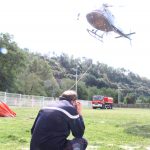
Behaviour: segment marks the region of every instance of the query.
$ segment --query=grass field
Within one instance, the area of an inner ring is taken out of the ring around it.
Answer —
[[[87,150],[145,150],[150,150],[150,109],[127,109],[115,108],[111,110],[104,110],[96,109],[98,110],[86,109],[83,110],[83,116],[85,121],[86,129],[84,137],[88,140],[89,145]],[[26,150],[26,148],[29,148],[29,144],[31,136],[30,135],[30,130],[39,109],[37,108],[12,108],[18,115],[14,118],[0,118],[0,150]]]

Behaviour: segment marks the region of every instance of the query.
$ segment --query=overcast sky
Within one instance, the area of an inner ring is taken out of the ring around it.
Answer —
[[[150,12],[148,0],[137,1],[125,0],[113,0],[109,1],[91,0],[56,0],[52,1],[48,0],[12,0],[14,1],[6,0],[0,0],[1,7],[0,12],[1,23],[0,24],[0,32],[4,33],[6,32],[10,34],[14,35],[14,39],[17,44],[22,48],[27,48],[32,51],[40,52],[44,54],[50,54],[54,51],[57,53],[61,53],[63,52],[69,55],[74,55],[74,57],[84,57],[91,58],[95,61],[100,61],[98,62],[104,63],[116,68],[118,67],[122,67],[133,72],[150,79],[149,59],[150,55],[150,40],[149,42],[150,36],[150,22],[149,20],[150,16]],[[115,39],[116,34],[110,33],[104,36],[103,43],[90,36],[86,31],[86,29],[91,27],[87,22],[85,18],[85,14],[91,10],[101,6],[100,5],[104,2],[109,3],[113,5],[110,9],[114,15],[118,26],[126,33],[134,31],[137,33],[131,36],[132,40],[132,46],[129,40],[124,38]],[[79,22],[77,20],[77,15],[80,11],[81,15]]]

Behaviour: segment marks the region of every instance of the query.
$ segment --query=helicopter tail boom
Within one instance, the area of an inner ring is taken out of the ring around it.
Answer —
[[[112,24],[112,26],[114,30],[114,32],[119,33],[117,34],[121,35],[116,38],[123,37],[124,37],[130,40],[132,39],[127,35],[132,35],[130,34],[125,34],[120,30],[114,26]],[[133,34],[134,34],[134,33],[133,32]]]
[[[136,33],[134,32],[132,32],[128,34],[124,34],[127,36],[129,36]],[[114,38],[118,38],[123,37],[121,35]]]

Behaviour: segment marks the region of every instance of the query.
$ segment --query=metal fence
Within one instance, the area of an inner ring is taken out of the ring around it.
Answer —
[[[46,106],[51,103],[58,100],[58,98],[50,97],[39,96],[31,95],[25,95],[14,93],[0,92],[0,101],[3,101],[4,102],[9,106],[26,107],[42,107]],[[82,104],[84,108],[89,108],[93,107],[91,105],[91,101],[80,100],[80,101]]]
[[[114,107],[123,108],[150,108],[150,103],[139,103],[135,104],[114,104]]]
[[[31,95],[25,95],[14,93],[0,92],[0,101],[2,101],[6,103],[6,104],[10,106],[25,107],[42,107],[46,106],[51,103],[58,100],[58,98],[50,97],[39,96]],[[117,108],[117,107],[120,108],[150,108],[150,104],[114,104],[113,106]],[[92,106],[91,101],[85,100],[80,100],[80,101],[82,104],[84,108],[92,108]]]
[[[57,98],[51,97],[38,96],[30,95],[25,95],[14,93],[0,92],[0,101],[2,101],[6,103],[7,105],[12,106],[27,107],[34,107],[36,106],[41,107],[46,105],[51,101],[57,100]]]

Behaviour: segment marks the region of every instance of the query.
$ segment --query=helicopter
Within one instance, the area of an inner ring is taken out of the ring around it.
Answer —
[[[89,30],[91,29],[87,29],[87,31],[89,34],[102,42],[103,36],[106,33],[108,33],[112,31],[118,34],[120,36],[114,37],[117,38],[123,37],[129,39],[131,41],[130,35],[135,34],[135,32],[133,32],[126,34],[118,27],[115,24],[115,18],[114,16],[108,8],[108,7],[112,7],[112,5],[106,4],[102,4],[102,7],[99,9],[94,10],[86,14],[86,16],[87,22],[95,29]],[[104,32],[101,35],[97,32],[100,31]]]

